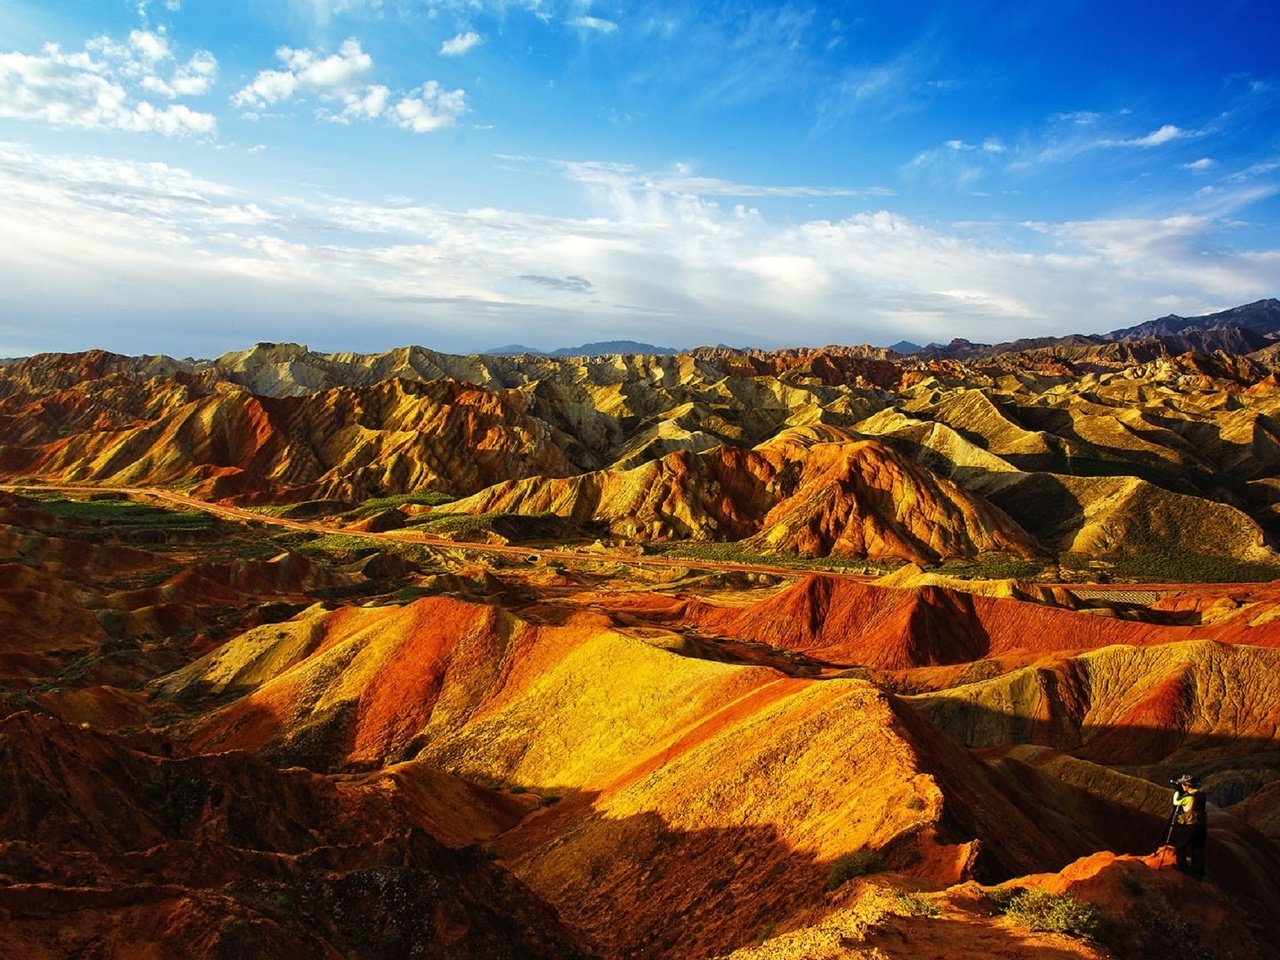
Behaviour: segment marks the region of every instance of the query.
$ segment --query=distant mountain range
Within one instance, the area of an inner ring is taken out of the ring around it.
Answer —
[[[1219,330],[1237,328],[1260,334],[1272,340],[1280,335],[1280,300],[1270,298],[1207,315],[1187,318],[1173,314],[1103,335],[1106,340],[1128,340],[1181,334],[1191,330]]]
[[[977,343],[958,337],[947,344],[931,343],[925,347],[904,339],[887,348],[900,356],[920,355],[927,358],[973,359],[1026,350],[1092,347],[1111,343],[1159,338],[1176,341],[1186,350],[1204,352],[1222,349],[1232,353],[1248,353],[1280,340],[1280,300],[1269,298],[1203,316],[1185,317],[1173,314],[1103,334],[1070,334],[1058,337],[1027,338],[993,344]],[[480,354],[495,356],[595,357],[612,354],[666,356],[681,353],[678,349],[629,340],[614,340],[589,343],[547,351],[520,344],[510,344],[482,350]],[[734,350],[722,344],[716,350]]]
[[[1166,345],[1187,351],[1208,352],[1221,349],[1231,353],[1242,354],[1261,349],[1280,339],[1280,300],[1272,298],[1197,317],[1170,315],[1100,335],[1071,334],[1060,337],[1028,338],[994,344],[975,343],[959,337],[945,345],[933,343],[913,351],[904,348],[915,346],[905,341],[890,348],[902,354],[915,353],[931,358],[975,359],[1030,350],[1093,347],[1116,343],[1155,339],[1172,341]]]
[[[527,355],[558,357],[586,356],[591,357],[616,354],[631,355],[674,355],[680,352],[676,349],[628,340],[615,340],[589,343],[574,347],[561,348],[550,351],[543,351],[533,347],[519,344],[512,344],[481,350],[482,354],[500,356]]]

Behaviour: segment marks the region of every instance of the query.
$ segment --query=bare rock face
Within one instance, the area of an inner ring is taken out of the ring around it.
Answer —
[[[587,956],[548,908],[511,875],[487,862],[475,847],[451,850],[414,826],[407,802],[382,790],[339,785],[304,771],[280,772],[251,756],[231,753],[176,761],[123,750],[107,737],[26,713],[0,720],[0,771],[4,803],[0,819],[1,908],[6,912],[0,943],[6,955],[72,955],[91,948],[102,956],[127,957],[145,950],[203,956],[260,955],[264,947],[330,957],[393,947],[399,954],[467,958]]]
[[[1030,557],[1038,551],[1033,541],[996,508],[875,441],[859,441],[837,432],[831,440],[800,439],[791,433],[752,450],[723,447],[701,454],[679,452],[628,471],[606,471],[560,480],[533,479],[501,485],[451,505],[450,510],[461,512],[557,513],[579,523],[601,522],[617,535],[640,539],[744,540],[760,550],[811,556],[847,556],[924,562],[1001,550]]]
[[[299,397],[258,396],[224,385],[206,396],[173,395],[143,423],[100,425],[62,440],[54,439],[54,428],[4,447],[3,461],[12,472],[71,481],[94,481],[125,485],[183,485],[210,497],[285,501],[301,499],[362,497],[425,487],[465,492],[511,477],[533,474],[559,475],[570,469],[549,427],[523,413],[519,395],[503,396],[448,380],[424,384],[389,380],[364,389],[343,388]],[[145,396],[149,385],[135,385]]]

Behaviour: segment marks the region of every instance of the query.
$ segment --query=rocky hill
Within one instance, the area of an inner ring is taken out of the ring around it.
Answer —
[[[301,346],[264,344],[208,362],[92,354],[35,356],[0,369],[0,472],[8,477],[132,486],[183,486],[206,498],[240,503],[357,502],[368,498],[433,493],[463,500],[440,514],[554,514],[576,525],[580,536],[608,535],[640,541],[729,541],[763,553],[923,562],[976,557],[994,552],[1113,564],[1126,576],[1213,576],[1277,562],[1280,439],[1274,353],[1250,332],[1214,328],[1149,340],[1074,342],[967,359],[894,355],[866,348],[745,352],[711,348],[680,356],[454,357],[415,347],[376,355],[316,354]]]
[[[0,367],[0,956],[22,957],[645,958],[660,960],[893,957],[1266,960],[1280,932],[1280,391],[1274,350],[1246,328],[1200,328],[1135,340],[1082,339],[965,356],[844,348],[589,357],[452,357],[416,347],[363,357],[267,343],[210,362],[94,353],[30,357]],[[1174,871],[1166,838],[1172,777],[1197,773],[1209,795],[1208,880]]]

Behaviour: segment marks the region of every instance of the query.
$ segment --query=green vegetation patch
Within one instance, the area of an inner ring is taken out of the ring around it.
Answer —
[[[335,534],[312,536],[305,534],[301,536],[286,535],[273,538],[276,543],[288,544],[290,549],[307,557],[329,562],[346,563],[361,559],[376,553],[387,553],[399,556],[416,564],[427,564],[431,558],[429,552],[420,546],[390,539],[383,539],[355,534]]]
[[[880,575],[891,571],[898,566],[862,558],[806,557],[795,554],[772,554],[751,549],[738,542],[700,541],[687,541],[668,544],[651,544],[656,552],[668,558],[759,566],[770,566],[822,571],[861,573]]]
[[[413,519],[408,525],[432,534],[485,533],[496,533],[509,540],[542,539],[558,537],[563,533],[564,521],[559,515],[549,511],[529,514],[498,512],[472,514],[434,511]]]
[[[895,909],[898,913],[909,916],[916,916],[935,917],[940,915],[941,909],[937,904],[920,893],[897,890],[895,897]]]
[[[875,872],[881,868],[881,857],[878,851],[865,848],[842,855],[832,863],[824,887],[828,892],[836,889],[853,878]]]
[[[174,510],[148,503],[139,503],[125,498],[111,499],[73,500],[59,498],[41,501],[41,509],[56,517],[82,523],[123,530],[207,531],[217,523],[213,516],[201,510]]]
[[[465,514],[434,511],[415,518],[410,522],[410,526],[423,528],[428,532],[440,534],[449,533],[480,532],[492,532],[494,519],[513,515],[497,513]]]
[[[338,500],[315,499],[288,504],[248,506],[244,509],[269,517],[292,519],[309,519],[321,516],[340,514],[350,509],[350,502]]]
[[[1102,919],[1093,905],[1078,899],[1069,893],[1054,894],[1040,887],[1016,891],[1008,898],[995,898],[997,905],[1010,919],[1032,931],[1058,933],[1080,939],[1095,939]]]
[[[1280,579],[1280,564],[1244,561],[1222,554],[1164,551],[1152,551],[1135,554],[1106,557],[1112,564],[1113,577],[1161,583],[1202,582],[1263,582]]]
[[[1028,559],[1011,554],[1002,553],[982,554],[975,559],[952,560],[942,564],[935,571],[940,574],[958,578],[978,580],[1012,579],[1023,580],[1031,579],[1042,573],[1047,565],[1047,561],[1042,559]]]
[[[350,519],[362,519],[406,505],[416,505],[436,507],[454,502],[458,497],[439,491],[423,491],[372,498],[364,501],[348,513]]]

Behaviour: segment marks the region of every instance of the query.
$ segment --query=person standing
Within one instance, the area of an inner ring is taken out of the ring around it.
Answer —
[[[1185,774],[1175,781],[1177,787],[1173,796],[1174,812],[1171,838],[1175,851],[1175,867],[1180,871],[1188,873],[1195,879],[1203,879],[1205,872],[1205,854],[1207,839],[1206,799],[1197,775]]]

